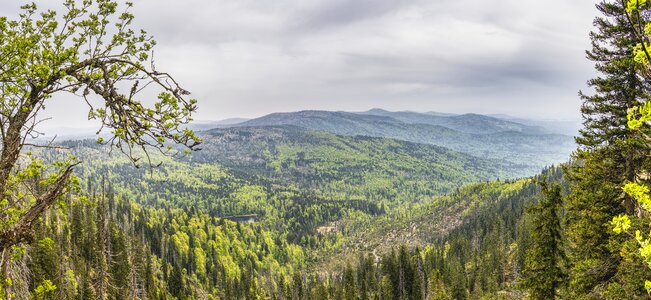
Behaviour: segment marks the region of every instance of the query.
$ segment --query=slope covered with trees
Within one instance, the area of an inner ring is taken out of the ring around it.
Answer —
[[[463,187],[447,196],[427,196],[410,206],[397,205],[392,208],[372,210],[373,206],[350,205],[343,201],[307,203],[303,198],[293,199],[289,189],[278,190],[276,185],[257,185],[212,164],[167,162],[162,169],[149,176],[145,171],[128,172],[128,160],[111,158],[79,169],[88,201],[74,196],[68,197],[61,209],[49,213],[37,227],[37,242],[21,261],[35,272],[23,281],[35,297],[43,290],[46,298],[81,299],[101,297],[194,298],[246,299],[256,297],[303,299],[372,298],[376,296],[418,299],[424,294],[461,298],[503,292],[515,293],[515,274],[523,264],[518,244],[525,234],[516,229],[522,228],[524,207],[539,200],[538,189],[530,180],[477,183]],[[258,213],[252,224],[246,221],[234,222],[208,208],[220,203],[230,205],[228,213]],[[77,146],[77,156],[104,157],[100,148]],[[318,225],[336,224],[333,232],[318,232]],[[458,267],[473,264],[472,272]],[[127,178],[143,178],[137,181],[132,186]],[[57,288],[47,291],[48,283]]]
[[[527,126],[517,124],[497,119],[475,115],[467,115],[449,118],[434,125],[430,122],[419,121],[419,118],[412,118],[412,122],[405,122],[386,115],[373,115],[342,112],[314,111],[303,111],[291,113],[275,113],[234,125],[244,127],[293,125],[303,128],[349,136],[361,136],[383,137],[419,143],[436,145],[476,156],[503,160],[517,164],[529,165],[532,171],[528,175],[533,175],[547,165],[564,162],[576,146],[572,137],[558,134],[547,134],[526,130]],[[476,133],[478,128],[483,128],[482,134]]]
[[[150,159],[164,163],[153,170],[134,168],[128,157],[108,153],[109,149],[92,141],[72,141],[61,144],[70,151],[34,149],[34,153],[51,162],[63,155],[73,154],[83,162],[76,171],[84,191],[68,197],[61,208],[48,214],[37,228],[37,242],[18,263],[35,272],[19,281],[25,285],[14,285],[13,290],[30,291],[34,297],[42,292],[57,298],[117,297],[182,298],[244,298],[258,296],[305,298],[324,292],[329,299],[347,291],[340,286],[342,271],[357,272],[353,267],[362,253],[367,253],[366,263],[378,267],[375,255],[389,255],[388,248],[368,243],[360,250],[359,235],[377,236],[382,228],[399,228],[396,216],[420,216],[427,238],[417,245],[423,247],[433,244],[482,209],[493,205],[529,184],[524,181],[475,184],[453,192],[465,183],[509,178],[526,171],[517,165],[478,158],[439,147],[382,138],[340,136],[293,127],[255,127],[212,130],[203,134],[203,150],[180,161],[151,153]],[[393,245],[415,245],[409,235],[398,234],[404,238],[388,241]],[[326,263],[325,258],[344,261],[327,268],[315,267]],[[379,287],[368,286],[366,293],[380,293]],[[64,263],[56,265],[52,259],[64,258]],[[383,288],[387,294],[391,287],[385,283]],[[434,216],[441,222],[427,222]],[[403,256],[413,251],[405,247]]]
[[[407,204],[416,204],[437,195],[443,195],[468,182],[485,181],[500,178],[510,178],[525,172],[512,164],[480,159],[438,147],[379,138],[337,136],[329,133],[307,131],[293,127],[259,128],[215,130],[204,135],[203,150],[188,158],[178,161],[152,154],[153,159],[164,162],[162,167],[152,170],[133,168],[127,158],[109,154],[107,148],[97,145],[93,141],[67,142],[73,154],[86,163],[79,167],[79,175],[83,182],[105,180],[111,183],[114,190],[134,202],[153,207],[171,207],[203,211],[215,217],[225,217],[241,215],[256,215],[257,220],[286,232],[292,242],[304,240],[306,234],[314,234],[316,228],[346,218],[364,218],[381,214]],[[54,161],[62,153],[48,152],[42,156]]]
[[[340,193],[345,197],[348,190],[347,185],[362,185],[387,190],[386,199],[393,199],[397,197],[388,190],[408,190],[411,182],[421,182],[413,187],[428,189],[414,192],[424,195],[431,195],[449,191],[463,182],[492,180],[498,178],[513,178],[522,176],[530,172],[529,166],[475,157],[440,147],[413,143],[384,138],[340,136],[324,132],[313,131],[291,126],[279,127],[243,127],[212,130],[203,135],[205,142],[204,150],[193,156],[193,161],[202,162],[217,162],[242,173],[253,174],[299,184],[302,189],[311,189],[330,190],[333,194]],[[409,200],[403,196],[402,201]]]
[[[7,147],[16,135],[4,136],[0,163],[15,161],[5,173],[0,229],[0,299],[527,299],[647,299],[651,290],[651,237],[649,175],[650,72],[649,2],[632,0],[600,2],[588,58],[595,62],[598,75],[589,82],[595,93],[582,95],[585,126],[577,140],[580,147],[565,166],[548,168],[530,179],[522,175],[538,173],[535,167],[553,161],[569,144],[565,136],[541,134],[534,128],[478,115],[430,116],[374,111],[362,114],[311,111],[272,115],[227,128],[205,131],[200,140],[192,131],[167,132],[187,121],[195,106],[180,89],[167,90],[153,110],[147,110],[135,101],[102,89],[137,72],[160,76],[140,69],[123,70],[123,75],[92,69],[110,62],[101,60],[82,68],[70,82],[87,87],[104,98],[111,111],[125,108],[133,114],[128,122],[103,109],[90,112],[116,130],[109,142],[128,155],[114,155],[103,141],[69,141],[54,149],[31,148],[17,161]],[[194,147],[203,140],[203,151],[177,160],[164,155],[177,152],[168,140]],[[87,26],[101,26],[96,17],[109,17],[116,11],[112,1],[99,1],[99,11]],[[152,169],[132,167],[139,157],[164,164]],[[31,20],[21,26],[6,25],[29,37]],[[22,116],[31,109],[12,105],[10,112]],[[160,154],[134,149],[147,144],[164,152]],[[4,123],[10,133],[14,122],[25,125],[23,116]],[[55,15],[43,14],[44,22],[56,28]],[[148,43],[127,34],[126,44]],[[140,120],[149,131],[139,131],[135,121]],[[84,164],[63,160],[71,154]],[[33,98],[15,97],[30,105]],[[128,14],[118,20],[132,20]],[[27,74],[37,68],[23,68]]]
[[[359,114],[382,116],[389,117],[406,123],[415,124],[425,124],[441,126],[462,132],[474,134],[491,134],[512,131],[533,134],[541,134],[550,133],[544,127],[536,126],[531,126],[490,116],[470,113],[458,115],[444,115],[429,113],[422,113],[407,111],[392,112],[381,109],[372,109]]]

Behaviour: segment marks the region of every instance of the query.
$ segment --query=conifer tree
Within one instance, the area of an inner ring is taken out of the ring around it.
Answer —
[[[629,277],[633,282],[638,284],[637,291],[642,290],[640,286],[643,281],[647,296],[651,294],[651,274],[649,270],[651,266],[651,237],[645,232],[649,232],[649,213],[651,209],[651,199],[648,186],[649,182],[649,160],[645,160],[642,164],[638,164],[634,170],[635,178],[625,183],[621,189],[631,200],[635,208],[634,215],[629,211],[624,214],[614,217],[610,224],[614,233],[618,235],[626,232],[629,237],[625,242],[627,247],[622,249],[622,253],[631,252],[637,254],[645,263],[637,268],[627,268]],[[641,77],[647,80],[651,79],[651,21],[649,15],[650,2],[639,0],[629,0],[623,2],[631,27],[631,31],[638,39],[632,57],[640,69]],[[645,137],[633,145],[648,154],[651,147],[651,139],[649,139],[649,121],[651,121],[651,102],[649,98],[640,98],[638,107],[627,110],[628,129],[632,132]]]
[[[544,197],[539,204],[531,206],[529,213],[533,215],[531,236],[532,243],[527,251],[524,269],[522,286],[529,291],[531,299],[555,299],[561,286],[566,278],[566,272],[564,266],[565,259],[560,212],[562,205],[561,187],[557,184],[549,184],[544,180],[539,182]]]
[[[622,297],[639,295],[644,291],[637,286],[629,286],[636,280],[629,280],[626,274],[633,260],[622,257],[622,240],[613,234],[609,224],[613,217],[623,213],[633,213],[635,208],[631,200],[623,197],[619,187],[625,182],[635,179],[635,171],[646,159],[647,150],[639,147],[640,136],[627,129],[627,110],[637,105],[639,99],[647,98],[650,88],[649,81],[640,76],[640,70],[636,65],[633,54],[638,43],[636,35],[632,27],[630,17],[626,12],[624,1],[603,1],[596,6],[602,15],[594,19],[595,31],[591,32],[592,49],[587,52],[587,58],[594,62],[598,75],[587,83],[595,92],[589,94],[580,93],[583,104],[581,109],[584,120],[584,127],[576,141],[581,146],[574,156],[575,162],[567,171],[572,191],[566,201],[567,221],[568,256],[570,263],[569,291],[573,297]]]
[[[354,274],[354,271],[350,265],[347,265],[344,270],[343,278],[344,282],[345,296],[346,299],[356,299],[356,286]]]

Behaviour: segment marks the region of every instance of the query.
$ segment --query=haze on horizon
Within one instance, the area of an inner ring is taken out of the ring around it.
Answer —
[[[270,113],[305,110],[364,111],[375,107],[393,111],[406,110],[426,112],[501,114],[540,119],[580,119],[578,92],[594,74],[591,63],[585,59],[584,51],[589,47],[588,36],[596,11],[593,0],[566,1],[562,0],[500,0],[496,1],[356,0],[259,1],[247,0],[186,0],[182,10],[172,0],[139,0],[134,3],[137,27],[147,30],[158,42],[155,52],[157,69],[171,73],[200,101],[196,120],[218,120],[236,117],[253,118]],[[47,126],[87,127],[87,109],[79,98],[62,98],[51,101],[47,108],[53,118]],[[0,14],[12,18],[18,14],[18,2],[0,2]],[[41,7],[53,7],[52,2],[36,1]]]

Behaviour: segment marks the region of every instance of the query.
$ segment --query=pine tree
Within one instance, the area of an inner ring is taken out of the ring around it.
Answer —
[[[596,8],[604,15],[594,20],[596,30],[591,33],[592,49],[587,52],[587,58],[594,62],[599,75],[587,82],[594,91],[592,95],[580,94],[583,101],[582,111],[585,127],[576,141],[581,147],[574,156],[575,163],[567,169],[572,191],[566,202],[568,250],[570,265],[570,290],[572,297],[625,297],[643,294],[636,292],[632,294],[612,292],[616,290],[629,290],[643,292],[639,287],[627,287],[626,271],[632,260],[621,257],[621,239],[614,236],[609,223],[613,217],[625,212],[632,213],[634,209],[632,201],[623,197],[619,188],[623,183],[634,179],[636,168],[644,162],[648,149],[639,148],[639,136],[627,129],[627,110],[637,105],[637,99],[646,98],[651,87],[649,81],[641,77],[633,55],[635,47],[638,42],[621,1],[602,1]]]
[[[351,266],[347,265],[344,270],[343,280],[344,282],[345,295],[345,299],[357,299],[356,292],[356,286],[354,272]]]
[[[170,293],[176,297],[180,298],[184,293],[183,288],[184,290],[183,281],[183,274],[181,268],[176,266],[172,266],[172,269],[168,284],[168,289]]]
[[[565,257],[563,243],[561,220],[559,212],[562,206],[561,187],[557,184],[549,184],[545,181],[540,182],[542,192],[544,199],[538,204],[531,207],[529,213],[533,215],[531,236],[532,238],[532,243],[527,251],[525,265],[523,272],[523,277],[522,286],[529,291],[529,294],[532,299],[556,299],[558,290],[566,279],[566,272],[564,267]]]
[[[644,98],[651,87],[648,82],[639,76],[639,71],[634,60],[633,53],[638,40],[628,20],[625,10],[620,1],[611,1],[603,1],[595,7],[604,15],[595,18],[594,24],[597,30],[590,33],[592,44],[592,49],[586,52],[587,58],[595,63],[595,69],[599,72],[598,76],[589,80],[588,85],[596,91],[593,95],[587,95],[582,92],[578,93],[583,101],[581,109],[584,120],[584,128],[580,130],[580,136],[576,139],[579,144],[589,149],[593,149],[603,146],[612,145],[615,141],[624,139],[630,135],[627,125],[627,109],[637,105],[636,99]]]

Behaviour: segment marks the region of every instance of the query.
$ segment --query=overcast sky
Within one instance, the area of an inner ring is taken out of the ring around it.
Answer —
[[[578,119],[580,101],[576,94],[593,74],[592,65],[584,57],[584,50],[589,46],[588,35],[596,12],[594,0],[356,0],[184,0],[136,0],[134,10],[138,27],[145,29],[159,41],[155,53],[157,69],[173,74],[199,101],[199,112],[195,119],[212,120],[234,117],[254,117],[273,112],[313,109],[359,111],[376,107],[392,110],[493,113],[542,118]],[[58,100],[47,107],[56,118],[50,124],[72,126],[85,119],[86,113],[78,99]],[[9,16],[17,14],[13,1],[1,1],[0,12]]]

